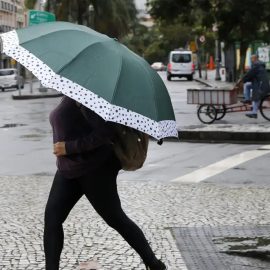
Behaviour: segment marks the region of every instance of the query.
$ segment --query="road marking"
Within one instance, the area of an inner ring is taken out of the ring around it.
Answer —
[[[191,183],[197,183],[205,180],[206,179],[221,173],[227,170],[237,166],[243,163],[270,153],[270,145],[266,145],[256,150],[254,150],[243,152],[227,158],[195,171],[174,179],[170,181],[172,182]]]

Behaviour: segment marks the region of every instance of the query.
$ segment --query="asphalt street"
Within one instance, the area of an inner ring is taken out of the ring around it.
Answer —
[[[60,98],[55,98],[35,100],[11,100],[12,91],[0,92],[0,146],[2,154],[0,157],[0,175],[47,175],[52,176],[55,171],[55,158],[52,153],[52,133],[48,118],[50,111],[60,102]],[[167,141],[161,146],[157,145],[155,141],[151,141],[149,149],[148,158],[144,168],[136,172],[120,172],[119,180],[155,181],[168,182],[179,178],[217,162],[247,151],[259,149],[261,145],[225,144],[208,144],[175,142]],[[264,155],[254,157],[234,167],[230,166],[221,170],[216,174],[209,178],[204,178],[203,182],[215,182],[227,184],[259,184],[268,185],[269,181],[269,176],[268,166],[270,159],[269,153],[264,153]],[[201,125],[198,121],[195,111],[196,106],[186,104],[186,89],[203,86],[194,81],[190,82],[184,80],[174,80],[170,82],[165,81],[170,93],[175,111],[178,125],[180,129],[188,123],[196,125]],[[164,72],[160,75],[165,79]],[[22,91],[28,91],[28,86]]]

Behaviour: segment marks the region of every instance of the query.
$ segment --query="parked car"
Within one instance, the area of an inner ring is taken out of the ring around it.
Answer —
[[[19,89],[19,87],[24,88],[24,78],[20,75],[18,75],[17,70],[12,68],[8,69],[0,69],[0,89],[3,91],[5,91],[5,89],[15,88]]]
[[[192,53],[191,51],[183,50],[175,50],[170,52],[168,61],[167,72],[167,79],[170,81],[172,77],[180,77],[178,78],[185,77],[191,81],[193,80],[193,76],[195,68],[195,65],[193,64],[192,57]]]
[[[164,71],[165,69],[165,65],[161,62],[154,62],[151,66],[154,70],[159,71]]]

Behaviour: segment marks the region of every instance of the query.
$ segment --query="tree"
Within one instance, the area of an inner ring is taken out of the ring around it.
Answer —
[[[120,38],[127,34],[131,29],[136,18],[136,8],[133,0],[116,0],[112,1],[106,0],[58,0],[60,1],[52,0],[48,0],[46,5],[46,9],[51,12],[55,13],[58,20],[74,22],[75,23],[86,25],[94,28],[98,31],[106,34],[112,37]],[[94,9],[90,11],[90,5]]]
[[[187,41],[191,40],[191,28],[188,26],[183,26],[177,22],[168,24],[169,23],[165,23],[158,22],[153,26],[149,28],[145,26],[138,23],[134,26],[133,32],[128,35],[123,39],[123,43],[131,49],[137,53],[145,58],[150,63],[158,61],[166,62],[168,57],[168,52],[175,49],[180,47],[185,48],[187,44]]]
[[[28,9],[33,9],[35,6],[37,2],[37,0],[25,0],[25,7]]]
[[[136,9],[133,1],[127,0],[116,0],[112,1],[104,0],[97,0],[93,2],[95,9],[95,28],[99,31],[107,34],[110,36],[120,38],[127,34],[132,26],[133,22],[136,18]]]
[[[183,24],[198,25],[204,25],[210,33],[214,23],[218,26],[217,39],[224,41],[228,45],[234,44],[236,41],[240,42],[240,53],[241,57],[240,72],[244,71],[246,52],[249,44],[256,40],[269,41],[270,33],[270,0],[258,0],[255,2],[252,0],[200,0],[180,0],[176,1],[172,0],[148,0],[148,6],[153,17],[159,20],[172,21],[177,18],[180,19]]]
[[[156,34],[150,29],[145,26],[138,23],[133,26],[132,32],[128,35],[125,36],[122,40],[123,44],[124,44],[131,49],[131,50],[144,57],[145,55],[146,48],[152,43],[155,38]]]
[[[269,38],[270,30],[269,26],[270,12],[269,14],[270,2],[267,0],[257,0],[255,5],[254,1],[249,0],[233,1],[227,1],[223,0],[219,2],[216,13],[219,31],[218,33],[221,40],[225,40],[229,45],[238,41],[240,42],[240,68],[239,72],[244,73],[245,67],[246,51],[251,43],[257,40],[261,40],[265,42],[269,42]]]

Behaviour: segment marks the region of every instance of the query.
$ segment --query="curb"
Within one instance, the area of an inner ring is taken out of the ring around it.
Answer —
[[[212,87],[215,87],[211,84],[201,79],[195,78],[194,79],[194,80],[208,87],[214,88]]]
[[[22,96],[16,95],[12,95],[12,99],[17,100],[28,100],[33,99],[50,98],[54,98],[63,96],[62,92],[57,94],[41,94],[33,95],[35,94],[31,95],[20,95]]]
[[[219,84],[217,83],[215,83],[213,84],[203,79],[198,78],[194,78],[194,80],[206,86],[206,87],[215,88],[220,88]],[[227,86],[225,86],[226,82],[222,82],[223,86],[221,87],[227,87],[231,88],[234,86],[232,85],[229,82]]]
[[[181,130],[183,131],[178,131],[180,142],[185,142],[216,143],[229,143],[250,144],[270,144],[270,132],[239,132],[217,131],[199,131],[185,130]]]

